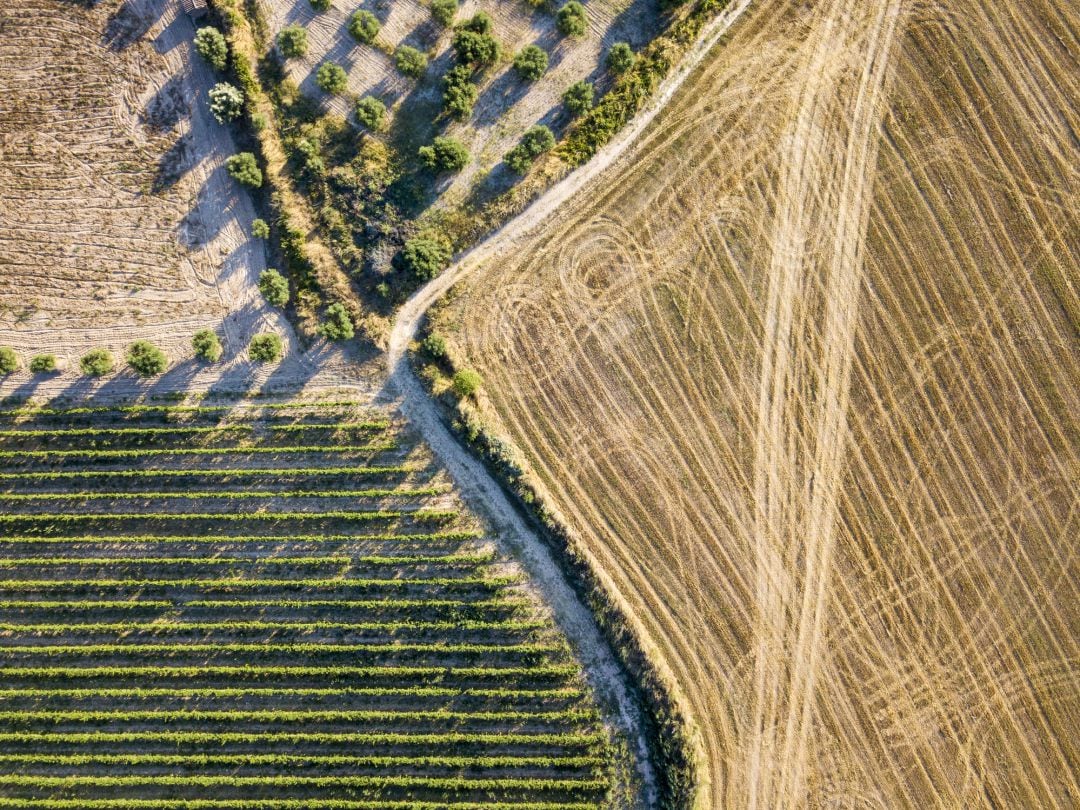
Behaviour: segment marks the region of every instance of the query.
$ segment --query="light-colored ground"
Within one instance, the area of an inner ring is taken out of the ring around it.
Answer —
[[[255,213],[249,198],[226,174],[223,161],[236,150],[226,129],[212,119],[204,99],[218,77],[191,49],[195,28],[175,0],[108,0],[91,9],[61,0],[19,0],[0,6],[0,256],[0,344],[15,347],[25,364],[35,352],[54,352],[68,370],[57,377],[32,377],[25,370],[0,380],[0,393],[44,396],[101,389],[118,394],[189,387],[240,390],[321,384],[315,369],[335,385],[346,369],[338,353],[320,347],[304,355],[282,314],[266,306],[254,283],[265,265],[263,243],[248,236]],[[127,343],[140,338],[155,340],[171,358],[173,371],[149,386],[122,374],[94,385],[77,377],[78,358],[92,346],[108,346],[119,359]],[[253,333],[279,331],[289,344],[289,359],[273,367],[257,366],[246,359],[246,345]],[[225,362],[208,368],[192,361],[191,334],[202,328],[217,329],[225,348]]]
[[[1080,670],[1077,543],[1080,514],[1080,374],[1077,199],[1078,15],[1072,4],[1050,0],[1026,4],[830,0],[816,4],[762,2],[656,120],[638,147],[528,238],[513,240],[468,281],[442,322],[458,352],[485,375],[482,409],[522,448],[542,485],[611,580],[670,671],[697,726],[703,757],[706,807],[1072,807],[1080,793]]]
[[[657,0],[594,0],[586,4],[589,28],[582,38],[564,38],[555,28],[555,14],[534,9],[525,0],[463,0],[456,18],[462,22],[481,10],[493,17],[493,33],[503,46],[503,61],[484,72],[479,86],[480,96],[470,120],[463,122],[450,121],[444,133],[460,139],[468,148],[473,159],[467,168],[439,186],[440,204],[462,200],[475,182],[501,163],[502,157],[530,126],[541,122],[557,130],[569,120],[563,114],[561,96],[570,85],[582,78],[596,83],[598,97],[612,82],[603,67],[603,59],[613,42],[627,41],[636,49],[645,45],[662,25]],[[309,52],[304,58],[288,61],[288,74],[307,94],[322,101],[324,107],[353,120],[353,98],[368,94],[379,96],[390,109],[414,92],[427,93],[441,105],[441,85],[437,80],[420,85],[396,71],[392,56],[372,46],[355,42],[347,32],[347,21],[358,8],[372,11],[382,23],[379,41],[392,49],[403,43],[431,53],[428,75],[440,78],[452,64],[451,32],[433,21],[428,6],[412,0],[372,1],[335,0],[330,11],[316,14],[307,0],[259,0],[273,32],[293,22],[308,29]],[[549,68],[543,77],[532,83],[521,80],[512,68],[512,54],[529,44],[537,44],[549,54]],[[344,96],[328,97],[314,84],[315,70],[325,60],[336,62],[349,70],[349,92]]]

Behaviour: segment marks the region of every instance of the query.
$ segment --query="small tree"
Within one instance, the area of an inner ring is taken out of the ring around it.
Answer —
[[[458,29],[471,31],[478,34],[490,34],[492,30],[493,26],[492,18],[485,12],[479,11],[470,18],[459,25]]]
[[[228,47],[225,37],[216,27],[203,27],[197,31],[194,40],[194,46],[197,53],[216,70],[222,70],[226,67],[228,56]]]
[[[406,241],[401,254],[401,262],[405,270],[421,281],[427,281],[438,275],[448,264],[450,257],[450,250],[443,242],[429,237],[418,236]]]
[[[16,371],[20,365],[19,359],[14,350],[9,347],[0,347],[0,374],[7,375]]]
[[[419,158],[429,170],[439,173],[444,173],[460,171],[468,163],[469,153],[465,146],[457,139],[445,136],[436,136],[431,145],[419,147]]]
[[[359,42],[367,44],[373,44],[380,30],[380,22],[372,12],[365,10],[358,10],[351,17],[348,24],[348,30],[351,36]]]
[[[258,281],[258,288],[264,297],[272,306],[283,307],[289,301],[289,287],[286,278],[276,269],[271,268],[261,271]]]
[[[138,375],[144,377],[152,377],[160,374],[166,369],[168,362],[166,355],[159,348],[149,341],[141,340],[133,343],[128,347],[126,358],[129,367]]]
[[[421,350],[431,358],[437,360],[444,360],[447,356],[447,346],[444,338],[434,333],[427,336],[421,343]]]
[[[504,160],[508,167],[519,174],[525,174],[532,163],[539,155],[551,149],[555,142],[554,137],[550,129],[542,125],[538,125],[529,129],[524,135],[520,143],[504,155]]]
[[[405,45],[400,45],[395,52],[395,65],[400,72],[407,76],[418,79],[424,74],[427,66],[427,56],[415,48]]]
[[[33,357],[29,364],[29,369],[32,373],[39,374],[56,372],[57,366],[57,359],[55,355],[51,354],[38,354]]]
[[[455,373],[452,379],[452,388],[457,395],[462,398],[467,398],[473,396],[477,391],[482,383],[482,379],[479,373],[472,369],[464,369]]]
[[[478,32],[466,27],[460,27],[453,35],[452,44],[457,60],[465,65],[485,66],[494,64],[498,60],[500,53],[500,44],[492,35]]]
[[[102,348],[96,348],[86,353],[80,360],[80,368],[83,374],[92,377],[100,377],[112,371],[114,367],[114,360],[113,356],[109,350]]]
[[[283,353],[283,346],[280,336],[275,333],[261,333],[254,336],[249,344],[249,353],[252,359],[261,362],[273,362],[279,360]]]
[[[566,36],[577,37],[583,36],[587,29],[587,21],[586,12],[582,4],[576,0],[571,0],[558,10],[556,17],[557,27],[560,32]]]
[[[254,238],[267,239],[270,235],[270,231],[269,224],[264,220],[260,218],[256,218],[252,220],[251,227],[251,233]]]
[[[316,11],[321,13],[329,10],[332,4],[332,0],[309,0],[312,8]]]
[[[543,49],[536,45],[530,45],[524,46],[516,55],[513,63],[515,69],[522,78],[532,81],[539,79],[544,73],[548,66],[548,55]]]
[[[450,69],[444,77],[443,105],[445,110],[454,117],[463,120],[470,116],[478,96],[478,87],[471,81],[472,71],[464,65],[459,65]]]
[[[304,56],[307,52],[308,46],[306,29],[298,24],[294,24],[284,27],[277,36],[277,46],[282,55],[288,58],[298,58]]]
[[[634,64],[636,60],[636,56],[627,42],[617,42],[611,48],[606,56],[605,63],[608,70],[615,75],[621,75],[630,69]]]
[[[226,124],[240,117],[243,111],[245,98],[242,90],[226,82],[220,82],[208,91],[210,102],[210,109],[216,120],[221,124]]]
[[[250,152],[242,152],[232,156],[226,160],[226,168],[229,174],[241,184],[255,188],[261,187],[263,178],[261,170],[258,166],[254,154]]]
[[[572,115],[580,115],[592,108],[594,101],[594,88],[591,83],[581,80],[570,86],[564,93],[562,97],[565,106]]]
[[[372,96],[364,96],[357,101],[356,112],[358,120],[371,131],[380,131],[386,126],[386,107],[382,101]]]
[[[449,26],[453,20],[458,8],[458,4],[457,0],[432,0],[431,5],[431,11],[433,18],[443,26]]]
[[[327,308],[324,321],[319,328],[320,333],[330,340],[339,341],[351,339],[354,335],[354,326],[352,320],[343,304],[339,303],[334,303]]]
[[[220,340],[215,332],[209,329],[204,329],[195,333],[192,339],[192,347],[196,356],[200,359],[207,362],[217,362],[221,357],[223,352]]]
[[[331,94],[340,94],[347,88],[348,80],[347,74],[343,67],[331,62],[325,62],[318,69],[316,75],[316,84],[324,91]]]

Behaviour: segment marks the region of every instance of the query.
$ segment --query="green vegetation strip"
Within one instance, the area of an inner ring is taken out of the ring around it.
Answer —
[[[390,510],[321,511],[301,512],[290,511],[237,513],[233,512],[200,512],[164,513],[160,512],[132,513],[119,512],[113,513],[58,513],[0,514],[0,523],[39,522],[71,523],[110,520],[213,520],[233,522],[242,521],[260,521],[318,519],[373,520],[409,517],[418,520],[446,520],[457,516],[457,510],[437,510],[419,509],[414,511]]]
[[[472,721],[495,722],[564,722],[573,723],[596,720],[596,711],[588,709],[574,708],[548,712],[506,711],[453,711],[445,709],[426,711],[362,710],[316,710],[304,711],[271,709],[267,710],[161,710],[73,711],[0,711],[0,724],[23,725],[34,723],[86,723],[197,722],[260,723],[343,723],[364,722],[397,723],[433,721],[446,721],[461,723]]]
[[[36,808],[40,810],[441,810],[596,810],[596,803],[558,802],[459,802],[442,800],[435,802],[409,800],[399,801],[375,800],[300,799],[93,799],[17,799],[0,798],[0,808]]]
[[[127,544],[232,543],[266,543],[270,544],[291,543],[376,542],[425,542],[464,541],[482,538],[483,533],[475,530],[424,533],[343,535],[339,534],[327,535],[105,535],[83,536],[0,536],[0,543],[98,544],[103,545]]]
[[[466,732],[424,733],[388,732],[215,732],[161,730],[137,732],[54,732],[0,732],[0,743],[26,743],[49,745],[115,745],[121,743],[150,743],[161,742],[173,745],[190,744],[212,749],[231,744],[316,744],[323,745],[346,744],[358,746],[441,746],[494,745],[551,746],[578,748],[601,744],[606,738],[605,732],[526,733],[514,732],[500,733]]]
[[[105,436],[120,436],[199,435],[237,432],[250,433],[254,432],[254,424],[226,424],[209,426],[201,425],[185,425],[150,427],[101,427],[79,428],[31,428],[11,430],[0,430],[0,438],[47,438],[55,436],[74,437]],[[387,422],[342,422],[340,423],[297,423],[285,425],[267,425],[266,430],[284,432],[295,432],[318,429],[379,431],[390,428]]]
[[[249,665],[227,666],[212,665],[200,666],[99,666],[77,667],[4,667],[7,679],[19,678],[42,680],[71,680],[101,678],[109,679],[132,678],[143,680],[154,680],[208,678],[225,678],[235,681],[261,682],[274,678],[298,678],[327,680],[370,679],[381,678],[430,682],[451,678],[470,680],[525,678],[562,679],[573,677],[577,672],[577,664],[540,664],[530,667],[462,667],[430,666],[267,666]]]
[[[113,470],[40,471],[27,471],[0,473],[0,480],[56,480],[89,478],[123,478],[194,477],[202,476],[227,479],[237,477],[252,476],[271,477],[337,475],[373,476],[417,472],[424,468],[414,465],[396,465],[392,466],[364,466],[297,468],[246,468],[242,469],[224,468]]]
[[[561,687],[550,689],[492,689],[437,687],[374,687],[322,688],[306,687],[296,688],[250,687],[140,688],[59,689],[0,689],[0,699],[21,698],[38,699],[56,697],[75,699],[94,699],[100,697],[123,697],[144,700],[161,698],[246,697],[260,695],[299,697],[310,696],[331,697],[372,696],[399,697],[493,697],[515,699],[534,697],[543,699],[580,697],[581,693],[576,687]]]
[[[140,414],[156,412],[184,414],[201,413],[217,413],[245,409],[284,410],[339,408],[360,408],[359,404],[351,401],[329,401],[327,402],[282,402],[278,403],[238,402],[227,405],[148,405],[72,407],[68,408],[28,407],[0,411],[0,417],[38,415],[65,415],[115,413]]]
[[[189,767],[202,766],[256,766],[312,768],[330,766],[371,767],[484,768],[526,768],[565,769],[595,767],[604,764],[604,759],[594,756],[557,757],[529,755],[471,756],[358,756],[334,755],[244,754],[223,755],[191,754],[78,754],[72,755],[28,754],[0,754],[0,765],[49,766],[121,765],[126,766],[160,765]]]
[[[376,452],[396,449],[398,445],[393,441],[356,445],[320,445],[246,446],[178,448],[102,449],[32,450],[0,450],[0,458],[99,458],[103,457],[136,458],[172,455],[267,454],[316,453],[320,454],[360,452]]]
[[[358,623],[323,621],[240,621],[200,622],[193,621],[103,622],[52,624],[0,624],[0,633],[22,633],[40,636],[61,636],[106,633],[152,632],[278,631],[311,632],[325,630],[397,632],[405,630],[424,631],[447,630],[489,630],[523,632],[534,631],[547,626],[546,622],[538,620],[508,620],[490,621],[457,620],[453,621],[395,621]]]
[[[302,566],[341,565],[397,566],[422,564],[431,565],[482,565],[490,563],[495,559],[493,550],[488,552],[439,555],[349,556],[251,557],[154,557],[150,558],[130,557],[84,557],[0,559],[0,569],[36,566],[65,565],[140,566],[189,565],[206,566],[248,564],[255,566],[269,565]]]
[[[445,642],[423,643],[400,643],[342,644],[297,642],[280,644],[264,643],[194,643],[182,642],[171,644],[134,642],[129,644],[113,643],[106,644],[5,646],[0,647],[0,658],[16,655],[36,655],[42,657],[69,656],[86,656],[133,653],[169,655],[177,652],[193,654],[234,653],[290,653],[309,655],[321,653],[336,654],[392,654],[398,652],[440,653],[455,654],[503,654],[540,655],[561,652],[561,647],[541,643],[500,645]]]
[[[265,588],[295,589],[372,588],[402,588],[412,586],[450,586],[457,587],[472,585],[494,588],[520,583],[523,579],[518,575],[489,576],[449,578],[367,579],[158,579],[151,580],[121,579],[100,580],[96,579],[64,580],[12,580],[2,582],[2,589],[9,591],[31,591],[55,589],[132,588],[160,587],[165,588],[200,588],[206,590],[247,590]]]
[[[278,490],[260,491],[244,490],[182,491],[160,492],[152,491],[118,492],[36,493],[0,493],[0,501],[68,501],[152,499],[186,498],[191,499],[211,499],[293,498],[302,497],[329,498],[378,498],[391,497],[408,498],[433,496],[450,491],[448,486],[408,489],[392,489],[378,488],[354,490]]]
[[[223,600],[192,599],[187,601],[151,600],[140,601],[136,598],[125,600],[0,600],[0,610],[35,609],[45,610],[72,609],[79,611],[146,608],[177,609],[190,607],[205,608],[235,608],[242,607],[303,609],[308,608],[366,609],[457,608],[505,608],[514,610],[528,608],[530,604],[529,600],[500,597],[495,599],[482,599],[472,600],[432,598],[426,599],[403,599],[387,598],[363,600],[340,599],[334,600],[251,599]]]

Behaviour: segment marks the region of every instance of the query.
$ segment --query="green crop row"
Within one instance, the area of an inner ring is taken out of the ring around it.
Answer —
[[[109,478],[144,478],[179,476],[202,476],[224,478],[250,476],[274,476],[357,475],[371,476],[415,472],[422,468],[413,465],[321,467],[309,468],[253,468],[235,469],[231,468],[167,469],[47,471],[25,471],[0,473],[0,480],[45,479],[69,479],[102,477]]]
[[[431,598],[425,599],[407,599],[387,598],[368,600],[351,600],[347,599],[331,600],[245,599],[230,600],[194,599],[185,601],[153,600],[140,601],[136,599],[124,600],[0,600],[0,610],[37,609],[45,610],[72,609],[80,611],[146,608],[168,609],[191,608],[212,608],[219,609],[244,607],[301,609],[314,607],[323,608],[376,610],[421,608],[426,609],[441,608],[464,609],[507,609],[515,611],[527,609],[531,604],[527,599],[501,598],[472,600]]]
[[[335,786],[345,788],[398,787],[461,791],[483,791],[521,789],[535,791],[596,792],[606,789],[606,783],[600,780],[582,779],[434,777],[418,776],[313,776],[279,775],[247,776],[189,774],[181,775],[80,775],[58,776],[34,775],[0,775],[0,785],[32,787],[42,789],[61,789],[79,786],[92,787],[146,786],[219,787],[320,787]]]
[[[157,654],[165,657],[178,654],[248,653],[258,655],[273,653],[293,653],[301,655],[326,654],[348,654],[357,655],[389,654],[405,652],[469,655],[508,655],[537,656],[559,652],[561,648],[550,644],[534,643],[500,645],[446,642],[422,643],[418,642],[355,644],[338,644],[307,642],[284,643],[280,644],[227,642],[197,643],[182,642],[169,644],[136,642],[128,644],[117,643],[72,645],[22,645],[0,646],[0,659],[20,655],[35,655],[40,657],[113,655],[120,654]]]
[[[603,759],[593,756],[561,757],[523,755],[519,756],[363,756],[330,755],[248,754],[221,755],[193,754],[85,754],[65,755],[31,754],[0,754],[0,765],[49,766],[121,765],[126,766],[160,765],[189,767],[204,766],[257,766],[277,768],[343,766],[362,768],[402,767],[458,769],[463,768],[524,768],[569,769],[595,767],[602,764]]]
[[[143,700],[166,698],[194,699],[199,698],[221,698],[266,695],[286,697],[410,697],[463,697],[525,699],[575,698],[582,694],[577,687],[560,687],[551,689],[463,688],[420,686],[399,686],[395,687],[347,687],[341,688],[295,687],[203,687],[147,688],[142,687],[77,689],[0,688],[0,700],[19,699],[39,699],[59,697],[75,700],[115,697]]]
[[[308,445],[204,447],[179,447],[122,449],[18,450],[0,450],[0,458],[102,458],[140,458],[170,455],[268,454],[317,453],[321,455],[360,452],[377,452],[393,450],[399,446],[395,440],[358,445]]]
[[[143,681],[166,680],[188,680],[196,678],[226,678],[233,682],[262,682],[276,678],[297,678],[330,681],[372,680],[379,678],[397,680],[403,682],[444,683],[456,680],[499,680],[523,679],[563,681],[574,676],[578,671],[576,663],[539,663],[526,667],[408,666],[365,666],[257,665],[153,666],[19,667],[7,666],[4,671],[7,679],[57,680],[114,679],[134,678]]]
[[[397,566],[427,564],[476,566],[491,563],[495,557],[493,552],[459,553],[443,555],[375,555],[351,557],[342,555],[327,556],[277,557],[155,557],[150,558],[130,557],[94,557],[16,558],[0,559],[0,569],[56,565],[98,565],[115,567],[128,566],[203,565],[210,566],[249,563],[253,566],[292,566],[343,565]]]
[[[448,520],[458,516],[456,510],[437,510],[419,509],[414,511],[396,510],[377,510],[302,512],[261,512],[239,513],[232,512],[194,513],[160,513],[156,512],[138,513],[72,513],[0,514],[0,523],[37,522],[75,523],[115,519],[120,520],[214,520],[234,522],[239,521],[260,521],[318,519],[363,520],[393,519],[405,517],[427,521]]]
[[[301,497],[334,498],[425,497],[446,493],[447,487],[425,487],[421,488],[394,489],[377,488],[354,490],[236,490],[145,492],[103,492],[99,491],[64,493],[0,493],[0,501],[63,501],[127,499],[164,499],[169,498],[212,499],[292,498]]]
[[[0,798],[0,808],[29,808],[39,810],[596,810],[595,803],[563,802],[516,802],[510,803],[486,801],[438,802],[407,800],[398,801],[378,800],[310,799],[43,799],[18,799]]]
[[[11,580],[1,583],[5,591],[39,591],[60,589],[85,591],[95,588],[194,588],[228,591],[243,591],[266,588],[276,588],[283,590],[339,589],[344,587],[357,590],[375,588],[399,589],[414,586],[437,586],[458,589],[475,586],[491,590],[519,583],[521,575],[509,575],[451,578],[363,579],[178,579],[152,580],[121,579],[111,580],[88,579],[74,580]]]
[[[550,625],[546,621],[509,619],[492,621],[394,621],[372,622],[308,621],[227,621],[208,622],[188,621],[106,622],[49,624],[0,623],[0,633],[22,633],[43,636],[74,636],[83,634],[180,631],[203,632],[226,631],[288,631],[311,632],[320,630],[369,631],[394,632],[404,630],[428,631],[439,630],[495,630],[511,632],[524,632],[537,630]]]
[[[130,543],[162,544],[185,543],[260,543],[269,544],[292,543],[371,542],[424,542],[463,541],[481,538],[484,533],[474,530],[423,533],[343,535],[339,534],[325,535],[104,535],[82,536],[0,536],[0,543],[98,544],[107,545]]]
[[[258,710],[121,710],[0,711],[0,724],[15,726],[35,723],[54,724],[75,723],[212,722],[243,723],[356,723],[371,722],[392,724],[409,722],[446,721],[453,723],[480,722],[562,722],[574,724],[597,721],[595,709],[571,708],[555,711],[479,711],[473,712],[438,709],[427,711],[365,710],[309,710],[303,711],[276,709]]]
[[[0,417],[36,415],[65,415],[111,413],[141,414],[155,412],[190,414],[195,413],[217,413],[245,409],[280,410],[335,408],[343,407],[354,408],[360,407],[358,403],[350,401],[331,401],[327,402],[280,402],[276,403],[248,402],[239,402],[227,405],[152,405],[86,406],[66,408],[26,407],[0,411]]]

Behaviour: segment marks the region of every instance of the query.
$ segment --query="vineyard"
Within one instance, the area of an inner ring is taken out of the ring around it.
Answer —
[[[613,765],[610,738],[568,645],[523,578],[462,506],[426,451],[393,420],[336,402],[321,405],[43,409],[0,412],[0,741],[0,807],[53,808],[495,808],[577,810],[607,806]]]

